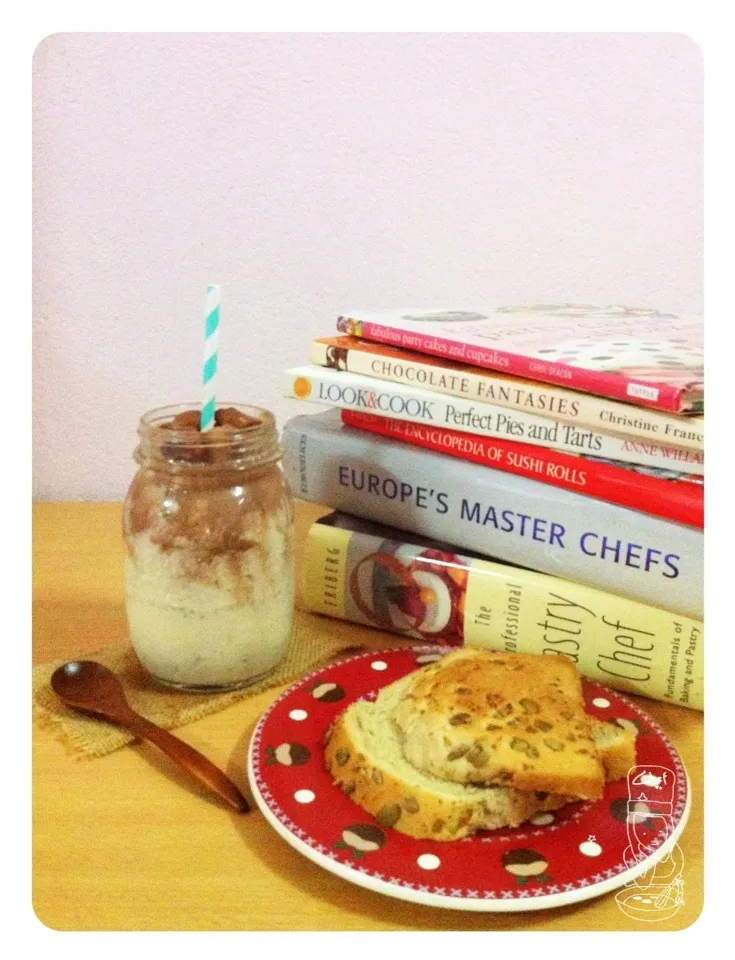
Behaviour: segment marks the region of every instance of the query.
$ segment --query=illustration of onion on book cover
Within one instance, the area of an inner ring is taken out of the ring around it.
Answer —
[[[407,309],[376,313],[356,311],[338,317],[337,329],[343,333],[535,379],[678,413],[702,413],[704,406],[703,331],[702,318],[637,307],[584,305],[564,303],[490,307],[478,309]]]
[[[365,552],[363,539],[353,538],[346,540],[348,554],[344,566],[345,577],[344,590],[340,599],[350,608],[345,611],[346,618],[443,646],[462,646],[464,639],[464,619],[466,591],[471,560],[454,552],[448,546],[414,535],[412,544],[385,537],[380,540],[374,539],[375,549]],[[317,522],[330,529],[334,535],[341,529],[374,537],[381,532],[381,526],[344,514],[336,513]]]

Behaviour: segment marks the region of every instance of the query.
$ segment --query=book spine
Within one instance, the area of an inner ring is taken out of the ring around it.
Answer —
[[[470,346],[462,342],[364,321],[358,334],[366,339],[481,367],[562,386],[585,393],[590,393],[673,413],[680,413],[683,408],[683,391],[678,387],[668,384],[653,385],[639,382],[617,373],[588,370],[495,349]]]
[[[295,417],[283,429],[284,469],[295,496],[440,541],[489,557],[593,586],[695,618],[703,618],[703,536],[702,531],[479,464],[470,463],[343,425],[336,410],[310,416]]]
[[[396,531],[394,540],[316,522],[311,527],[305,544],[302,591],[305,606],[314,612],[375,627],[414,638],[423,643],[478,647],[495,651],[567,656],[574,661],[581,674],[615,689],[703,710],[703,623],[562,579],[455,554],[450,548],[435,549],[416,545]]]
[[[285,373],[284,395],[320,404],[388,416],[416,423],[425,423],[452,428],[476,436],[511,438],[542,447],[549,447],[575,453],[585,453],[609,459],[699,475],[704,475],[703,453],[608,434],[545,417],[460,398],[453,398],[414,386],[383,381],[374,378],[314,365],[293,368]]]
[[[636,472],[631,469],[585,459],[569,454],[512,441],[468,436],[457,431],[343,410],[341,419],[346,424],[442,453],[516,474],[692,526],[702,528],[704,524],[704,491],[701,485],[689,481],[663,479]]]
[[[703,422],[698,418],[670,415],[606,398],[521,379],[513,379],[490,370],[473,372],[470,368],[447,364],[435,359],[405,351],[400,352],[356,338],[344,338],[312,340],[309,352],[309,362],[393,382],[420,386],[440,393],[494,404],[561,420],[624,436],[637,437],[700,451],[704,449]],[[357,343],[350,347],[350,339]]]

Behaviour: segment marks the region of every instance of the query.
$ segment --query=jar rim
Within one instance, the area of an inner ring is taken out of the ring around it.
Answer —
[[[163,463],[171,467],[190,469],[214,468],[218,467],[237,468],[265,466],[281,459],[282,450],[279,444],[275,418],[272,412],[264,408],[248,404],[221,402],[217,404],[217,410],[232,408],[257,422],[239,429],[230,427],[225,431],[218,428],[203,432],[191,429],[164,429],[164,425],[180,413],[200,410],[200,404],[193,402],[152,408],[141,416],[138,427],[140,441],[135,453],[137,463]]]
[[[230,428],[226,436],[217,441],[217,445],[226,445],[230,440],[252,434],[258,427],[275,429],[275,418],[271,411],[261,407],[231,402],[220,402],[215,409],[233,408],[239,412],[260,422],[241,429]],[[152,409],[142,415],[139,422],[138,433],[141,434],[151,428],[160,427],[167,421],[182,413],[199,410],[201,406],[198,402],[191,402],[164,406]],[[205,436],[201,432],[188,429],[177,430],[168,428],[167,434],[172,437],[176,436],[193,443],[195,438]]]

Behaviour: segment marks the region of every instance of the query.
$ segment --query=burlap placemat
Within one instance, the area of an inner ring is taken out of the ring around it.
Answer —
[[[217,694],[195,694],[172,690],[156,685],[142,668],[130,644],[116,643],[83,656],[102,663],[119,675],[132,708],[163,728],[173,729],[223,709],[247,697],[294,680],[317,667],[359,649],[379,649],[401,645],[401,638],[297,610],[291,643],[286,657],[274,671],[258,683],[240,690]],[[71,754],[90,757],[104,756],[135,740],[132,734],[107,722],[82,715],[64,707],[50,688],[50,676],[65,660],[38,665],[33,671],[32,680],[33,717],[37,724],[54,729]]]

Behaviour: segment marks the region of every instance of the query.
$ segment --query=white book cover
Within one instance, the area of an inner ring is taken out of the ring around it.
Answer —
[[[702,531],[522,477],[414,447],[343,425],[336,410],[290,420],[283,430],[284,468],[295,496],[368,519],[439,540],[482,555],[602,589],[698,619],[703,619],[703,536]]]
[[[704,453],[699,451],[608,433],[540,415],[457,397],[452,397],[417,386],[385,381],[359,374],[313,365],[304,365],[285,371],[284,394],[304,401],[457,430],[470,434],[516,441],[577,454],[584,454],[623,462],[699,475],[704,475]]]
[[[341,336],[314,339],[309,346],[309,363],[370,376],[389,381],[419,386],[432,391],[497,405],[570,422],[598,430],[701,451],[704,447],[704,417],[671,414],[541,382],[484,369],[365,340],[360,337]]]

